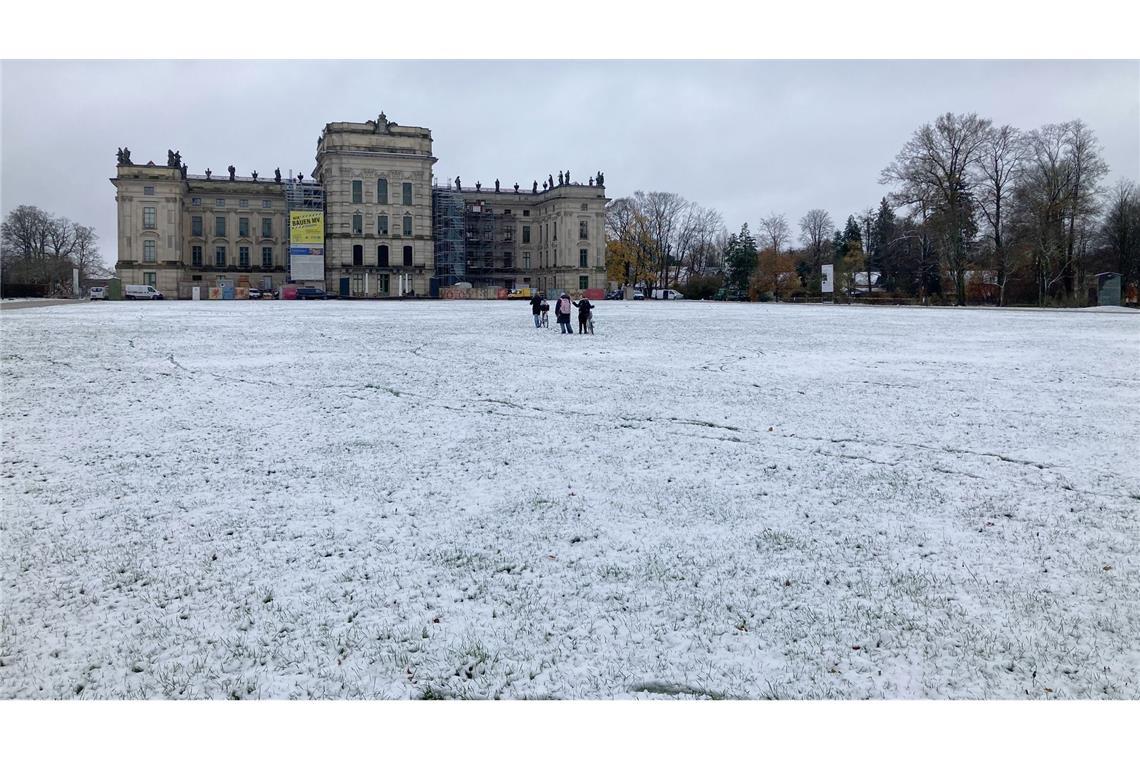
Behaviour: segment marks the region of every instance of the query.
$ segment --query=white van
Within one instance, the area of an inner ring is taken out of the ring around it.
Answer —
[[[164,298],[163,294],[152,286],[148,285],[124,285],[123,290],[124,298],[128,300],[135,300],[139,299],[148,300],[160,300]]]
[[[685,297],[678,291],[671,289],[653,289],[653,299],[666,300],[679,300]]]

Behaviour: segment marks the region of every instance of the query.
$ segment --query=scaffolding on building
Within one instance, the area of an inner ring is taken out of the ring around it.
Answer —
[[[434,240],[434,257],[435,271],[430,283],[430,295],[438,298],[439,288],[448,287],[465,280],[467,273],[467,249],[465,235],[465,204],[460,192],[435,187],[432,191],[432,232]]]
[[[488,204],[478,200],[467,202],[464,215],[464,228],[467,258],[467,272],[469,280],[475,287],[515,288],[517,275],[515,256],[516,251],[514,238],[515,222],[509,210],[496,214]]]
[[[287,246],[287,278],[290,283],[297,277],[323,283],[326,269],[324,265],[326,252],[322,246],[319,258],[313,257],[314,262],[319,261],[320,276],[315,268],[303,267],[295,271],[293,255],[293,242],[291,238],[291,211],[319,211],[325,214],[325,230],[327,236],[328,220],[325,211],[325,198],[323,186],[315,181],[304,181],[294,178],[291,173],[284,183],[286,208],[286,229],[289,234]],[[308,260],[308,257],[299,257],[298,261]]]

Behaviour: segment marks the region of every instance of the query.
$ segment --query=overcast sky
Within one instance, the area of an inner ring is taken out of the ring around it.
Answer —
[[[1024,129],[1081,117],[1095,130],[1112,171],[1109,183],[1121,177],[1140,180],[1140,62],[862,61],[649,62],[475,61],[407,62],[15,62],[5,61],[0,72],[0,203],[4,212],[27,203],[96,227],[108,264],[115,260],[114,172],[117,147],[128,146],[136,163],[165,163],[167,149],[179,150],[191,173],[223,173],[232,162],[241,174],[313,170],[316,139],[328,121],[365,121],[383,110],[392,121],[432,129],[437,178],[524,186],[568,168],[576,180],[604,170],[609,198],[644,190],[672,191],[721,212],[730,230],[774,212],[784,212],[792,225],[811,207],[825,208],[839,225],[848,214],[876,205],[885,192],[878,175],[916,128],[945,111],[970,112]]]

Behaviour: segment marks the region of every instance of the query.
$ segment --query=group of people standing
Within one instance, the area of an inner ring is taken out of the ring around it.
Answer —
[[[562,291],[555,305],[555,316],[563,334],[573,334],[571,323],[572,308],[578,308],[578,334],[594,333],[593,326],[592,311],[594,307],[588,299],[584,297],[578,301],[573,301],[566,292]],[[536,293],[530,300],[535,327],[539,328],[548,323],[546,317],[549,311],[550,307],[542,293]]]

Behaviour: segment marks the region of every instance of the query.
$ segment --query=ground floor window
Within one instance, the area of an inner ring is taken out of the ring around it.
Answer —
[[[272,276],[263,276],[261,288],[262,290],[271,291],[273,288],[273,283]]]
[[[579,277],[579,289],[583,290],[589,288],[589,277],[584,275]]]
[[[351,275],[351,291],[354,296],[364,295],[364,275],[361,273],[355,273]]]
[[[387,294],[390,289],[390,276],[387,274],[379,274],[377,277],[377,290],[378,294]]]
[[[143,272],[144,280],[144,284],[152,287],[156,287],[156,272]]]

